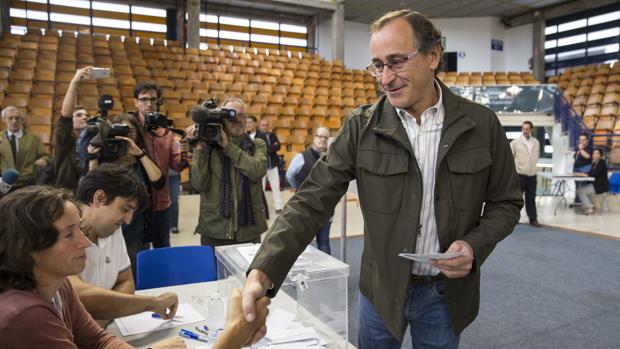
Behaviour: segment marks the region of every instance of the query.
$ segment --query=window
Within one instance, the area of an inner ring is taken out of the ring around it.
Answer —
[[[113,4],[103,2],[93,1],[92,5],[94,10],[100,10],[112,12],[127,13],[129,13],[129,6],[127,5]]]
[[[66,14],[58,13],[51,13],[50,16],[50,20],[54,22],[68,23],[75,24],[90,25],[90,18],[91,17]],[[46,16],[45,20],[47,20],[47,13]]]
[[[252,20],[251,23],[251,27],[253,28],[257,28],[274,30],[278,30],[279,28],[279,24],[275,22],[260,21],[258,20]]]
[[[280,39],[276,36],[257,34],[252,34],[251,36],[251,40],[257,42],[278,44]]]
[[[617,61],[620,56],[619,48],[620,38],[620,2],[610,5],[558,18],[547,20],[545,30],[545,76],[556,75],[568,67],[604,62]]]
[[[242,45],[252,46],[253,42],[257,44],[261,47],[277,49],[284,45],[288,50],[292,47],[298,47],[306,52],[308,46],[307,35],[308,27],[298,25],[262,20],[257,20],[238,17],[223,16],[200,14],[201,25],[200,34],[203,42],[214,42],[213,38],[217,39],[218,44],[222,40],[227,40],[226,44],[232,43],[229,40],[242,42]]]
[[[106,27],[110,28],[129,29],[130,27],[130,22],[128,21],[111,19],[95,17],[93,19],[93,25],[96,26]]]
[[[239,26],[248,27],[249,25],[249,19],[236,18],[230,17],[226,17],[223,16],[219,17],[219,23]]]
[[[164,33],[168,30],[165,23],[166,9],[137,6],[132,6],[120,3],[114,3],[102,1],[78,0],[49,0],[49,7],[47,6],[48,0],[12,0],[9,12],[12,22],[12,31],[18,33],[23,32],[25,26],[40,27],[45,28],[49,26],[67,31],[75,31],[89,28],[96,33],[105,33],[105,29],[96,28],[109,28],[118,29],[115,35],[131,35],[130,30],[136,30],[157,33]],[[140,21],[129,21],[130,14],[140,15]],[[91,3],[96,16],[92,18],[86,14],[91,8]],[[33,26],[28,21],[32,21],[39,22]]]
[[[606,13],[601,15],[590,17],[588,20],[588,25],[591,26],[598,24],[607,22],[620,19],[620,11],[613,11],[615,12]]]
[[[587,20],[585,19],[581,19],[574,21],[570,22],[561,24],[558,27],[558,32],[562,32],[579,28],[583,27],[587,25]]]

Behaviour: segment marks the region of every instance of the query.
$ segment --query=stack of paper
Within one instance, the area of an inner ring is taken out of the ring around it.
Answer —
[[[178,306],[176,314],[173,319],[167,320],[160,318],[155,318],[152,316],[153,312],[145,312],[121,318],[118,318],[114,320],[123,336],[129,336],[147,332],[151,332],[185,325],[193,323],[205,321],[204,317],[189,304],[187,303],[183,303]]]

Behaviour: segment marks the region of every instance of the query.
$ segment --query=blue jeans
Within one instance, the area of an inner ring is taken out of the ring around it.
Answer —
[[[413,348],[438,348],[449,349],[458,348],[460,337],[455,334],[445,298],[445,285],[443,281],[412,286],[408,293],[404,314],[406,320],[410,327],[411,337]],[[376,348],[387,349],[401,349],[401,341],[393,336],[389,331],[371,303],[359,292],[359,308],[358,349],[372,349]]]
[[[316,240],[318,249],[327,254],[331,254],[331,250],[329,236],[331,224],[331,217],[329,221],[319,229],[316,236]]]

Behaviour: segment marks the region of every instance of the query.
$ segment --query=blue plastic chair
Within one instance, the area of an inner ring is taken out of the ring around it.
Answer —
[[[145,289],[200,282],[212,281],[217,279],[217,270],[215,257],[213,248],[209,246],[181,246],[177,247],[160,248],[151,250],[145,250],[138,253],[137,258],[137,272],[136,289],[140,290]]]
[[[615,195],[616,195],[620,194],[620,172],[612,172],[611,176],[609,178],[609,193]]]

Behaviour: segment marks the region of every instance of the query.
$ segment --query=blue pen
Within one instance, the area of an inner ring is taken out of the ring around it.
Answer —
[[[179,333],[180,336],[186,338],[192,339],[204,342],[208,342],[208,339],[203,336],[196,334],[191,331],[183,329],[181,329]]]
[[[152,313],[151,316],[153,318],[161,318],[161,317],[160,315],[156,313]]]

